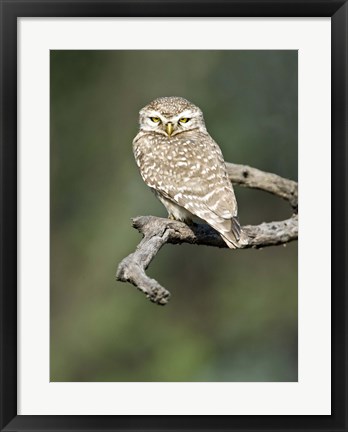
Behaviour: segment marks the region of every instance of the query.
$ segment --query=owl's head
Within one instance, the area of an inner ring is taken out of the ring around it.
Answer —
[[[179,97],[162,97],[154,100],[143,108],[141,108],[139,122],[141,131],[158,133],[167,136],[174,136],[180,133],[196,129],[203,132],[206,132],[202,111],[195,105],[183,98]]]

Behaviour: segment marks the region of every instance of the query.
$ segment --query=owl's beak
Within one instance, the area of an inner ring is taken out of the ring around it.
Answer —
[[[167,132],[168,136],[171,136],[172,132],[173,134],[173,130],[174,128],[173,123],[169,122],[168,123],[167,122],[165,126],[166,134]]]

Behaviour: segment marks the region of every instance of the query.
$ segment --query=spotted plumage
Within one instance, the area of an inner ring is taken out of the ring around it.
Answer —
[[[167,209],[170,218],[190,223],[195,216],[206,222],[221,234],[222,238],[230,248],[237,248],[241,240],[241,231],[237,216],[237,204],[232,185],[227,175],[224,159],[219,147],[207,132],[201,110],[185,99],[180,97],[162,97],[154,100],[140,111],[140,130],[133,142],[134,155],[142,177],[144,181],[154,192]]]

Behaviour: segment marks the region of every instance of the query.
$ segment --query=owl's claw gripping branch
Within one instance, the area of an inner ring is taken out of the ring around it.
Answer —
[[[157,282],[146,275],[145,271],[162,246],[167,243],[176,244],[186,243],[219,247],[227,247],[220,234],[208,225],[202,224],[194,224],[189,226],[182,222],[151,216],[144,216],[133,219],[133,226],[144,236],[134,252],[122,260],[118,267],[116,279],[125,282],[129,282],[137,287],[141,291],[153,302],[160,305],[164,305],[169,301],[170,293]],[[264,172],[248,166],[227,163],[227,172],[232,183],[269,192],[288,201],[293,210],[293,215],[287,220],[265,223],[253,226],[243,226],[242,229],[249,239],[243,244],[238,249],[253,248],[259,248],[284,244],[296,240],[298,236],[298,217],[297,213],[298,203],[298,192],[297,183],[274,174]]]

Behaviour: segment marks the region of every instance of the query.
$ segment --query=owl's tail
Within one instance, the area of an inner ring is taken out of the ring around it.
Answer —
[[[234,217],[231,220],[231,230],[228,232],[222,232],[220,231],[221,236],[229,248],[234,249],[238,248],[242,245],[243,245],[247,244],[248,240],[247,235],[242,231],[238,218]]]

